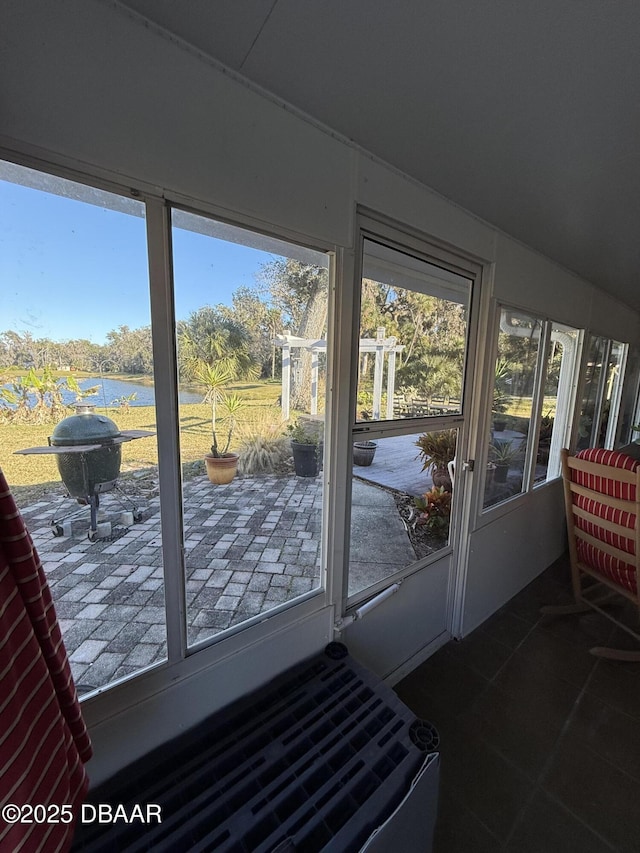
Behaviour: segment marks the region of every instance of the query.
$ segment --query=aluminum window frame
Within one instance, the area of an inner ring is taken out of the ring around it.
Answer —
[[[561,477],[560,470],[551,478],[535,483],[535,468],[538,451],[542,412],[544,401],[544,385],[546,381],[551,350],[551,340],[554,324],[568,326],[577,332],[576,345],[577,351],[574,358],[573,375],[569,390],[569,399],[565,407],[566,419],[562,429],[566,444],[569,436],[573,435],[580,382],[583,377],[583,347],[584,331],[556,319],[542,315],[530,308],[500,300],[494,300],[491,329],[487,334],[492,334],[490,356],[487,365],[487,376],[492,375],[498,354],[498,342],[501,312],[505,310],[525,315],[541,323],[540,339],[536,360],[530,420],[524,466],[522,487],[519,491],[501,501],[485,507],[484,498],[487,465],[489,461],[493,390],[493,382],[489,389],[483,421],[485,428],[480,444],[481,449],[477,456],[481,462],[482,474],[478,479],[478,509],[476,517],[477,530],[501,515],[509,512],[533,492],[557,482]]]
[[[48,159],[0,146],[0,159],[53,176],[144,203],[145,208],[148,272],[154,370],[161,369],[170,393],[156,396],[156,410],[158,425],[158,476],[164,492],[161,514],[167,643],[167,660],[144,667],[132,675],[115,680],[80,697],[84,717],[92,729],[116,715],[141,704],[152,696],[208,670],[230,657],[249,651],[254,644],[268,640],[328,608],[331,601],[328,507],[332,506],[336,479],[327,472],[335,467],[330,446],[336,415],[333,397],[335,361],[336,279],[339,271],[337,261],[343,254],[339,247],[319,243],[308,237],[241,214],[230,216],[228,210],[207,202],[167,191],[142,181],[126,181],[98,168],[86,173],[66,157]],[[327,255],[329,263],[326,426],[326,470],[324,482],[321,587],[260,615],[260,619],[188,647],[186,640],[186,614],[182,528],[182,484],[177,437],[179,424],[170,211],[174,206],[279,240],[296,244]]]
[[[466,488],[462,486],[454,491],[451,515],[459,520],[446,547],[432,555],[418,560],[367,588],[348,596],[349,554],[351,523],[352,443],[357,440],[367,440],[454,428],[458,430],[456,459],[465,458],[468,452],[472,413],[481,299],[486,272],[482,261],[464,252],[441,244],[434,238],[364,207],[358,210],[352,267],[353,281],[349,308],[348,351],[343,351],[342,375],[349,371],[348,404],[343,432],[345,438],[344,468],[341,476],[342,506],[344,522],[341,562],[343,569],[340,580],[341,600],[339,611],[344,618],[360,605],[394,583],[462,550],[462,533],[466,525],[463,517]],[[444,415],[427,415],[363,423],[355,418],[358,382],[359,339],[364,250],[367,239],[429,264],[439,266],[469,280],[469,297],[464,359],[464,372],[461,389],[461,412]],[[458,466],[460,482],[464,482],[462,466]],[[463,566],[459,557],[456,565]]]

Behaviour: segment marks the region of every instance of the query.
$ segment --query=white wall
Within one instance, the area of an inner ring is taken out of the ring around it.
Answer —
[[[344,631],[341,639],[348,647],[351,654],[383,678],[394,679],[395,671],[419,652],[425,644],[425,629],[428,625],[429,637],[436,637],[445,634],[447,626],[445,602],[447,597],[451,558],[446,556],[423,571],[415,573],[403,580],[398,591],[381,605],[373,610],[362,619],[355,622]]]
[[[565,520],[562,485],[559,480],[536,489],[523,501],[514,504],[511,510],[494,518],[471,533],[463,615],[463,635],[468,634],[538,575],[542,569],[561,556],[565,548]]]
[[[552,319],[582,328],[589,326],[594,288],[588,284],[549,261],[537,252],[510,239],[505,234],[498,234],[496,244],[496,263],[494,281],[494,294],[498,300],[525,307],[544,317],[551,315]]]
[[[126,187],[149,188],[188,198],[221,214],[246,216],[252,222],[325,248],[352,248],[356,205],[366,206],[492,266],[494,296],[578,327],[592,326],[619,339],[638,341],[638,317],[588,284],[437,195],[223,73],[220,69],[133,21],[109,0],[4,0],[0,60],[0,142],[11,151],[40,156],[47,162],[71,166],[89,175],[110,177]],[[471,630],[561,553],[564,546],[561,502],[558,487],[551,485],[518,502],[514,509],[471,534],[463,630]],[[129,712],[121,711],[109,720],[96,720],[87,710],[101,748],[120,740],[118,751],[93,772],[98,776],[141,749],[135,734],[152,711],[148,702]],[[243,666],[242,689],[248,689],[323,643],[332,618],[325,615],[322,622],[301,623],[286,655],[256,658],[262,666]],[[200,685],[189,693],[189,720],[193,722],[215,703],[233,698],[221,665],[201,675]],[[393,646],[397,660],[366,639],[381,614],[372,613],[369,628],[353,629],[354,640],[383,672],[390,672],[419,650],[419,639]],[[161,723],[143,742],[169,736],[178,693],[156,699],[172,711],[168,716],[155,704]],[[400,606],[396,628],[401,631],[403,614]]]
[[[149,31],[99,0],[65,0],[64,4],[35,0],[9,0],[3,13],[7,23],[1,60],[2,133],[85,164],[90,171],[94,164],[123,178],[125,184],[142,182],[218,205],[318,239],[322,243],[342,243],[350,239],[350,207],[344,203],[352,178],[352,150],[232,80],[193,55]]]

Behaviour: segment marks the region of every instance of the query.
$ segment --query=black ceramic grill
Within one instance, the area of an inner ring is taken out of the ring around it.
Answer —
[[[116,485],[119,476],[121,463],[121,445],[125,442],[154,435],[154,432],[143,430],[119,430],[115,422],[106,416],[95,414],[95,407],[88,405],[77,405],[76,414],[66,418],[55,426],[47,446],[24,449],[16,452],[20,454],[54,454],[61,478],[71,497],[90,507],[90,518],[89,539],[97,538],[97,514],[100,494],[112,490]],[[52,525],[54,535],[63,535],[63,522],[73,516],[68,516],[63,519],[54,518]],[[133,511],[134,516],[138,513],[134,506]]]

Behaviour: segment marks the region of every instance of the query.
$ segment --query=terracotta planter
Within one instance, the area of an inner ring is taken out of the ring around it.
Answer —
[[[443,487],[447,491],[452,491],[452,481],[447,467],[440,467],[432,466],[431,472],[433,485],[436,487]]]
[[[216,457],[209,455],[205,455],[205,463],[208,477],[211,483],[221,485],[230,483],[234,478],[237,472],[238,454],[228,453],[220,457]]]

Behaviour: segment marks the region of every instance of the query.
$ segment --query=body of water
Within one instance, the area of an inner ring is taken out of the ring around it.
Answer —
[[[153,406],[155,402],[155,392],[153,384],[145,384],[104,377],[78,379],[79,386],[84,390],[94,387],[98,387],[96,393],[83,399],[88,405],[95,405],[97,409],[104,408],[119,408],[121,399],[135,394],[135,399],[129,401],[129,406]],[[179,402],[183,404],[190,403],[201,403],[204,395],[200,393],[187,391],[180,391],[179,396]],[[72,392],[64,391],[62,395],[65,404],[73,404],[77,396]],[[10,384],[3,387],[10,388]]]

